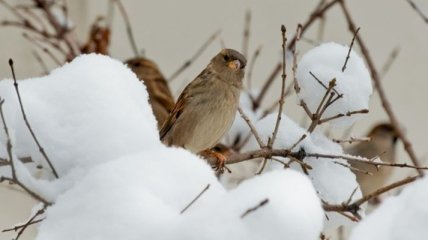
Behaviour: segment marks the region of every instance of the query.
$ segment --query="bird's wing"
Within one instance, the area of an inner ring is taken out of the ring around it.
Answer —
[[[185,109],[185,105],[188,105],[188,101],[192,96],[190,93],[189,89],[193,88],[197,88],[205,83],[203,83],[203,82],[212,75],[212,71],[205,68],[189,85],[188,84],[180,95],[177,101],[168,118],[164,123],[160,131],[160,140],[163,141],[163,140],[166,135],[171,129],[177,121]]]
[[[163,139],[168,132],[172,127],[180,116],[183,110],[188,97],[188,95],[186,91],[183,91],[183,92],[180,96],[166,121],[164,123],[160,131],[160,138],[162,142],[163,140]]]

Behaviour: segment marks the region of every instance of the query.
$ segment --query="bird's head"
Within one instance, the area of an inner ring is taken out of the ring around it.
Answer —
[[[140,80],[149,81],[158,76],[162,76],[156,64],[152,61],[146,58],[141,57],[137,57],[127,60],[125,63],[137,76]]]
[[[397,141],[398,137],[395,129],[394,126],[389,123],[381,123],[372,128],[372,129],[368,135],[372,140],[373,141],[379,141],[387,143],[394,145]]]
[[[215,71],[231,75],[238,76],[239,81],[240,79],[241,81],[244,75],[244,71],[246,64],[246,59],[242,54],[235,50],[231,49],[223,49],[211,60],[211,64]]]

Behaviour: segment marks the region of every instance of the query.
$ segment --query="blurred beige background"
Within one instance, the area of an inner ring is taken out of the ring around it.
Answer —
[[[253,72],[253,86],[260,86],[265,80],[281,57],[280,34],[280,25],[285,24],[291,37],[297,24],[305,21],[319,1],[313,0],[263,0],[219,0],[213,1],[191,0],[123,0],[131,21],[135,37],[139,48],[144,49],[146,56],[157,62],[167,78],[177,69],[217,30],[222,29],[221,38],[228,47],[241,50],[245,10],[251,10],[252,16],[249,49],[249,57],[260,44],[263,48]],[[426,147],[426,129],[425,125],[428,120],[428,99],[426,95],[428,70],[428,27],[405,0],[348,0],[348,4],[357,25],[361,27],[360,33],[370,50],[376,65],[380,70],[394,48],[399,47],[400,52],[392,67],[383,79],[386,92],[393,104],[393,109],[406,129],[418,156],[424,157],[428,151]],[[20,35],[22,30],[0,27],[0,79],[9,78],[10,73],[7,61],[9,57],[14,57],[17,75],[20,79],[39,76],[42,71],[39,65],[32,55],[33,46]],[[18,192],[9,190],[4,183],[0,188],[0,230],[26,220],[31,210],[32,200]],[[70,16],[77,27],[76,31],[80,41],[86,41],[89,27],[98,15],[104,15],[107,11],[107,0],[68,0]],[[349,44],[352,37],[338,8],[328,11],[323,40]],[[112,31],[111,56],[120,60],[124,60],[133,56],[122,18],[116,9]],[[181,74],[173,83],[173,90],[176,94],[203,69],[210,59],[221,47],[220,41],[216,40],[191,67]],[[363,135],[373,123],[387,119],[375,93],[371,101],[370,113],[354,127],[353,133],[357,136]],[[286,100],[285,111],[290,117],[299,122],[302,118],[302,110],[296,106],[294,96]],[[267,102],[274,102],[279,94],[280,79],[278,78],[272,89]],[[306,38],[317,39],[318,24],[314,24],[312,28],[305,34]],[[298,47],[301,56],[311,45],[301,40]],[[0,6],[0,20],[10,19],[10,14]],[[416,2],[428,15],[428,2],[421,0]],[[32,239],[34,228],[30,229],[22,239]],[[399,145],[401,161],[408,161],[406,156]],[[12,239],[10,234],[0,233],[0,239]],[[45,58],[50,67],[55,66],[49,59]],[[399,175],[408,174],[403,170]]]

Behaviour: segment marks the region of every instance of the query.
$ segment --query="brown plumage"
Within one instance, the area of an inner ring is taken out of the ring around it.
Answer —
[[[153,111],[155,116],[158,123],[158,128],[160,128],[164,122],[168,117],[171,111],[174,106],[174,99],[172,95],[167,82],[156,64],[152,61],[148,59],[141,57],[130,59],[125,62],[125,63],[137,76],[146,86],[149,96],[149,102],[152,106]]]
[[[229,129],[234,119],[237,110],[246,61],[245,57],[235,50],[229,49],[223,49],[220,53],[215,56],[204,70],[189,84],[185,88],[179,97],[171,113],[160,131],[160,139],[167,145],[172,145],[182,147],[196,153],[214,146]]]
[[[358,156],[361,156],[369,159],[382,154],[380,157],[383,162],[390,163],[395,163],[395,151],[397,136],[393,126],[388,123],[377,124],[367,135],[372,139],[368,142],[362,142],[347,150],[347,153]],[[353,171],[356,175],[362,191],[364,195],[366,195],[386,185],[386,182],[391,175],[393,170],[393,167],[380,167],[379,170],[374,166],[362,163],[357,163],[353,162],[351,166],[358,169],[372,173],[374,175],[370,175],[357,171]]]

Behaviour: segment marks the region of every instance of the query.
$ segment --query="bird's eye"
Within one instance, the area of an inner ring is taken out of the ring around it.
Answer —
[[[230,59],[228,55],[224,55],[224,59],[227,63]]]
[[[140,62],[136,62],[132,65],[135,67],[140,67],[141,65],[141,63]]]

